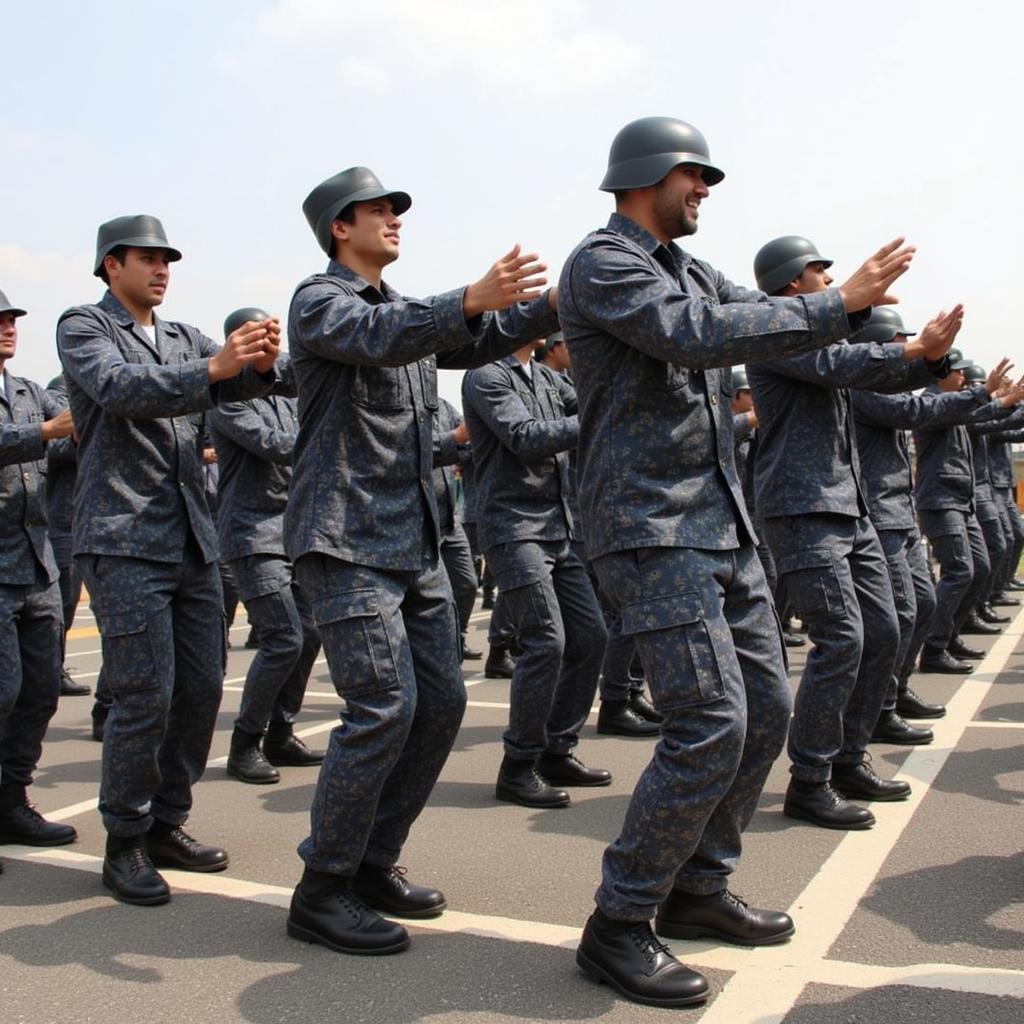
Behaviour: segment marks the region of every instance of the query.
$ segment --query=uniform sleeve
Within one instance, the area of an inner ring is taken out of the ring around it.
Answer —
[[[804,355],[770,362],[768,369],[780,375],[813,384],[822,384],[837,388],[894,390],[934,383],[934,377],[924,360],[907,361],[904,357],[904,346],[899,343],[838,343]]]
[[[263,417],[255,406],[248,402],[221,404],[209,414],[211,424],[215,431],[248,452],[268,462],[291,464],[296,438],[294,433],[283,430]]]
[[[463,382],[463,398],[503,446],[525,462],[541,459],[575,447],[578,441],[579,429],[578,417],[574,415],[555,421],[540,421],[533,417],[511,384],[507,369],[501,364],[491,364],[468,372]]]
[[[0,424],[0,465],[9,465],[24,462],[34,462],[46,456],[46,445],[43,440],[41,423],[20,424],[16,423]]]
[[[967,422],[978,410],[990,408],[987,392],[981,389],[981,396],[974,390],[942,393],[928,392],[920,394],[886,395],[868,391],[854,391],[851,397],[856,419],[875,425],[899,429],[936,429]]]
[[[127,418],[152,419],[184,415],[210,408],[214,400],[210,385],[208,365],[210,352],[199,359],[166,365],[148,364],[128,362],[109,335],[109,328],[89,312],[79,309],[64,314],[57,324],[57,348],[64,370],[89,397],[106,412]]]
[[[790,298],[771,298],[736,287],[719,276],[715,287],[727,300],[749,298],[757,301],[720,301],[693,289],[685,289],[629,247],[628,241],[607,233],[578,251],[564,276],[560,302],[569,302],[592,326],[655,359],[695,369],[725,367],[810,351],[847,336],[851,329],[839,292],[833,288],[817,294]]]

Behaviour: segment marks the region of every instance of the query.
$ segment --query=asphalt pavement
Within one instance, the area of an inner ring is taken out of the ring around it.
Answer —
[[[675,954],[710,977],[714,993],[702,1009],[660,1010],[627,1003],[578,972],[573,954],[599,879],[601,852],[618,831],[634,782],[649,758],[652,741],[598,736],[590,720],[577,753],[585,762],[612,770],[611,787],[574,791],[570,808],[538,811],[494,801],[493,792],[508,704],[508,682],[484,680],[478,661],[465,663],[470,704],[453,754],[402,855],[412,880],[444,888],[450,909],[437,920],[412,924],[410,950],[391,957],[348,957],[296,941],[285,935],[285,909],[302,868],[294,849],[305,834],[317,769],[283,769],[280,785],[251,787],[228,777],[223,763],[247,665],[245,613],[234,628],[221,712],[206,774],[196,789],[190,833],[229,849],[231,867],[215,876],[166,871],[175,896],[163,907],[130,907],[114,902],[100,884],[103,831],[95,807],[101,748],[89,735],[90,698],[63,698],[48,735],[32,797],[45,815],[75,824],[79,841],[60,849],[0,846],[0,1024],[190,1024],[295,1022],[353,1024],[654,1021],[671,1017],[709,1024],[903,1024],[910,1022],[1020,1024],[1024,1011],[1024,609],[998,638],[977,638],[989,653],[970,677],[916,676],[911,683],[924,698],[950,703],[932,746],[872,746],[875,770],[912,782],[910,801],[874,806],[878,824],[868,832],[838,833],[791,821],[780,813],[788,774],[784,758],[775,765],[750,828],[732,888],[754,905],[790,911],[798,929],[789,943],[755,950],[701,942],[671,942]],[[322,660],[316,665],[297,730],[311,746],[324,745],[340,708]],[[101,644],[86,605],[73,629],[67,658],[76,679],[95,684]],[[476,613],[470,638],[485,647],[486,613]],[[797,681],[805,655],[792,651],[790,681]]]

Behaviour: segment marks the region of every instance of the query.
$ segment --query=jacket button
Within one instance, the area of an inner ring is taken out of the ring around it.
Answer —
[[[710,397],[710,401],[712,405],[717,405],[717,395],[712,394]]]

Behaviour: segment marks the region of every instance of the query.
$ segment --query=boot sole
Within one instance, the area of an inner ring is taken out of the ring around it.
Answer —
[[[531,808],[545,809],[552,808],[560,808],[569,806],[572,799],[567,796],[565,800],[556,802],[547,801],[543,802],[539,801],[529,801],[519,796],[496,789],[495,794],[496,799],[506,802],[512,803]]]
[[[331,941],[320,935],[295,924],[289,919],[287,925],[287,934],[293,938],[312,944],[321,945],[336,952],[354,955],[365,955],[369,956],[394,954],[403,951],[409,947],[410,939],[407,935],[403,940],[391,945],[374,948],[347,946]]]
[[[876,744],[886,744],[900,746],[923,746],[931,744],[934,740],[933,735],[926,738],[912,739],[887,737],[881,736],[872,736],[869,742]]]
[[[577,950],[576,961],[580,969],[597,984],[606,984],[625,998],[633,1002],[659,1007],[673,1007],[695,1005],[706,1002],[710,994],[710,990],[690,996],[662,999],[642,995],[628,989],[609,973],[595,963],[580,950]]]
[[[875,821],[873,817],[865,821],[846,823],[825,820],[809,814],[784,807],[783,814],[792,819],[806,821],[817,826],[834,830],[849,831],[856,831],[867,830],[873,827]]]
[[[373,910],[382,915],[392,917],[398,917],[403,919],[418,920],[433,918],[440,916],[447,909],[447,903],[420,910],[400,909],[369,899],[354,888],[353,892],[357,895]]]
[[[661,731],[660,726],[647,731],[635,730],[598,725],[596,727],[596,733],[603,735],[608,735],[621,736],[629,738],[641,738],[648,739],[652,737],[660,735]]]
[[[27,837],[8,834],[0,834],[0,845],[20,845],[38,848],[47,848],[73,844],[77,839],[77,833],[73,833],[70,837],[47,840],[34,839]]]
[[[545,780],[551,785],[557,788],[599,788],[610,786],[613,780],[610,778],[606,780],[592,781],[583,781],[552,778],[544,776]]]
[[[267,760],[274,768],[285,767],[296,767],[300,768],[307,767],[315,767],[321,765],[324,759],[323,757],[315,759],[301,761],[293,759],[272,758],[267,756]]]
[[[280,776],[274,777],[257,777],[246,775],[227,766],[226,772],[230,777],[234,778],[243,783],[253,785],[264,785],[277,784],[280,780]]]
[[[795,932],[795,927],[769,936],[757,938],[747,938],[708,927],[679,925],[668,922],[660,922],[656,917],[654,929],[657,935],[674,939],[688,939],[692,940],[707,937],[730,944],[750,947],[777,944],[787,941]]]
[[[192,873],[215,873],[226,870],[229,865],[229,861],[207,865],[188,865],[164,859],[159,859],[151,855],[151,859],[154,867],[164,869],[184,871]]]
[[[165,904],[171,899],[171,893],[169,892],[147,897],[130,897],[122,893],[109,878],[105,871],[102,876],[102,883],[112,894],[115,899],[127,905],[142,906],[153,906]]]
[[[866,793],[845,790],[837,786],[833,782],[833,788],[842,796],[848,800],[857,800],[875,802],[899,802],[907,800],[911,796],[911,791],[890,795],[870,795]]]

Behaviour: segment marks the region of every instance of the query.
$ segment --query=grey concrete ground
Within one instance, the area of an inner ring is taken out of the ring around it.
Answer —
[[[672,944],[677,955],[707,973],[716,992],[705,1008],[668,1012],[626,1004],[576,971],[573,952],[599,876],[601,851],[617,832],[631,789],[649,754],[650,742],[597,736],[589,725],[579,751],[584,761],[613,770],[611,788],[575,792],[571,808],[541,812],[498,803],[492,798],[509,687],[466,666],[471,701],[455,751],[402,857],[413,879],[444,887],[451,910],[435,921],[413,927],[410,951],[387,959],[346,957],[290,940],[284,933],[284,909],[301,868],[294,849],[305,832],[316,770],[285,769],[279,786],[249,787],[227,777],[223,758],[247,663],[244,623],[236,626],[217,735],[189,827],[200,839],[228,846],[232,866],[222,875],[167,874],[176,895],[164,908],[128,908],[109,899],[98,878],[103,837],[94,805],[101,749],[88,735],[90,698],[65,698],[52,724],[33,797],[43,812],[75,824],[80,841],[60,850],[0,847],[0,1024],[163,1022],[403,1022],[654,1021],[674,1015],[706,1024],[872,1024],[981,1020],[993,1024],[1024,1020],[1024,660],[1022,612],[970,678],[918,677],[913,683],[923,696],[952,702],[932,747],[873,747],[875,766],[884,775],[902,774],[915,788],[910,802],[875,807],[878,824],[870,832],[845,834],[797,824],[781,816],[787,765],[776,764],[752,824],[733,888],[754,904],[791,910],[798,933],[784,946],[752,950],[696,942]],[[324,743],[339,706],[321,662],[317,666],[299,727],[311,745]],[[68,660],[78,678],[94,684],[100,645],[86,607],[76,622]],[[483,647],[486,612],[476,615],[472,641]],[[797,651],[790,676],[797,679],[804,657]]]

